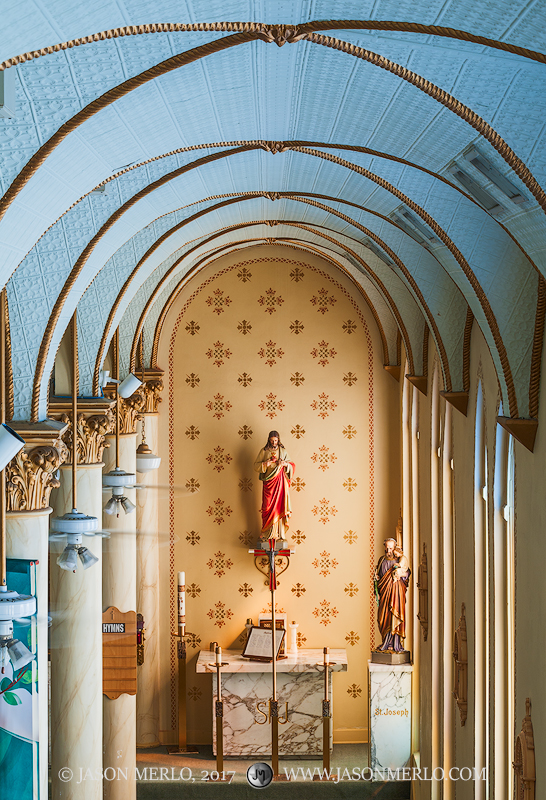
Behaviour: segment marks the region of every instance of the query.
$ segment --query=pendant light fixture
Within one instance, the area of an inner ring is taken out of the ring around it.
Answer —
[[[119,384],[116,394],[116,413],[115,446],[116,468],[103,476],[103,486],[112,489],[112,496],[104,506],[104,513],[119,516],[121,506],[126,514],[133,513],[136,509],[136,505],[124,495],[124,488],[133,488],[137,476],[133,473],[128,473],[119,467],[119,453],[120,399],[129,397],[141,386],[141,381],[131,373],[123,382],[119,383],[119,328],[115,330],[114,337],[114,360],[116,377],[113,381]]]
[[[0,294],[0,465],[0,634],[0,670],[2,674],[10,660],[14,672],[25,666],[33,660],[34,654],[21,642],[13,637],[13,620],[31,616],[36,613],[36,597],[28,595],[22,595],[15,591],[10,591],[7,586],[6,518],[5,466],[22,448],[25,442],[5,424],[5,382],[7,297],[5,287]],[[8,438],[2,441],[5,431]]]
[[[158,469],[162,458],[154,454],[146,442],[145,431],[145,416],[144,412],[142,416],[141,435],[141,442],[138,447],[136,453],[136,470],[140,473],[146,473]],[[142,384],[144,384],[145,378],[144,355],[144,332],[142,331],[140,339],[140,354],[142,373]]]
[[[67,536],[67,545],[64,551],[57,559],[58,566],[67,571],[76,572],[78,556],[85,570],[100,560],[82,545],[82,535],[104,535],[98,532],[98,518],[78,512],[77,507],[77,401],[79,385],[77,335],[77,309],[71,320],[72,332],[72,507],[72,511],[66,513],[61,517],[56,517],[51,520],[51,529],[53,533],[50,539],[54,540]]]

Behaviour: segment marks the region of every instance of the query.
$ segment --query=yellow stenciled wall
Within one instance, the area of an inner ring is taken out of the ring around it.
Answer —
[[[175,630],[175,579],[178,569],[186,572],[189,643],[188,688],[188,736],[194,742],[211,741],[210,677],[195,674],[195,656],[214,639],[223,647],[240,649],[245,620],[269,608],[270,593],[249,552],[260,534],[261,484],[252,466],[271,429],[277,429],[296,469],[291,491],[293,512],[289,540],[296,551],[286,572],[280,576],[276,607],[299,623],[299,647],[344,647],[348,650],[349,670],[334,677],[336,741],[364,741],[367,736],[367,661],[376,627],[370,576],[384,537],[393,533],[399,511],[398,385],[383,369],[379,334],[370,311],[354,282],[334,265],[302,251],[273,246],[255,247],[225,256],[189,281],[165,320],[158,362],[166,371],[166,395],[161,412],[162,435],[170,456],[164,476],[186,493],[162,509],[164,528],[170,532],[171,545],[163,549],[161,582],[162,618],[162,681],[161,726],[165,742],[173,738],[176,727],[176,662],[167,624]]]

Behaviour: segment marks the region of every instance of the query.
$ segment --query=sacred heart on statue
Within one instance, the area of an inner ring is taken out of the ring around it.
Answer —
[[[269,577],[270,573],[269,564],[269,556],[265,555],[263,556],[259,556],[254,559],[255,566],[262,574],[266,576],[265,585],[269,585]],[[277,578],[289,567],[289,556],[275,556],[276,574]],[[278,585],[279,581],[277,581]]]

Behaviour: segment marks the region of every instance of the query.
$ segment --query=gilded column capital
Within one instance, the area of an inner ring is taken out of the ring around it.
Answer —
[[[164,388],[163,378],[164,374],[163,369],[144,369],[144,379],[143,383],[144,399],[144,406],[142,409],[142,414],[154,414],[158,412],[158,405],[162,401],[161,394]],[[139,377],[141,376],[140,372]]]
[[[60,486],[55,474],[58,468],[69,456],[68,448],[62,439],[67,427],[65,422],[48,419],[38,423],[15,422],[11,425],[25,440],[25,446],[6,467],[6,508],[7,512],[34,511],[48,508],[51,490]]]
[[[120,398],[119,407],[119,430],[120,434],[136,434],[136,427],[137,423],[141,418],[141,414],[145,405],[144,389],[142,385],[131,396],[125,399]],[[104,388],[105,396],[116,402],[116,389],[115,385],[110,385]],[[110,433],[111,435],[115,433],[115,404],[113,407],[114,421],[114,425]]]
[[[115,417],[114,402],[107,398],[86,398],[78,401],[78,412],[76,429],[78,464],[92,464],[101,463],[104,448],[110,446],[105,437],[115,428]],[[67,426],[63,439],[70,452],[72,452],[72,441],[73,431],[71,398],[53,398],[50,402],[49,407],[52,414]]]
[[[126,399],[120,399],[120,434],[136,434],[137,421],[141,419],[141,413],[144,409],[145,405],[145,394],[144,387],[142,386],[132,395]]]

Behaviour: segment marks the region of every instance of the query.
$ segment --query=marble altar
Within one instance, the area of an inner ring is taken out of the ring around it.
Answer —
[[[257,702],[266,701],[261,707],[267,712],[267,701],[271,698],[272,680],[272,664],[249,661],[241,657],[241,651],[222,651],[222,660],[229,664],[222,669],[222,698],[224,702],[224,755],[248,757],[271,755],[271,724],[257,724],[264,721],[264,715],[257,710]],[[288,723],[279,725],[279,755],[284,756],[322,756],[322,703],[324,688],[323,667],[323,653],[321,649],[302,649],[277,662],[277,690],[280,717],[284,719],[285,703],[288,702]],[[347,671],[347,655],[345,649],[331,649],[329,656],[334,665],[330,667],[329,691],[333,710],[332,672]],[[201,650],[195,670],[200,673],[211,673],[213,677],[212,686],[213,700],[216,696],[216,669],[210,666],[214,661],[214,653]],[[213,723],[213,750],[216,755],[216,731]],[[330,750],[334,746],[331,737]]]
[[[369,671],[369,766],[371,770],[397,770],[409,765],[411,753],[411,691],[413,667],[409,664],[393,665],[372,663],[368,661]]]

